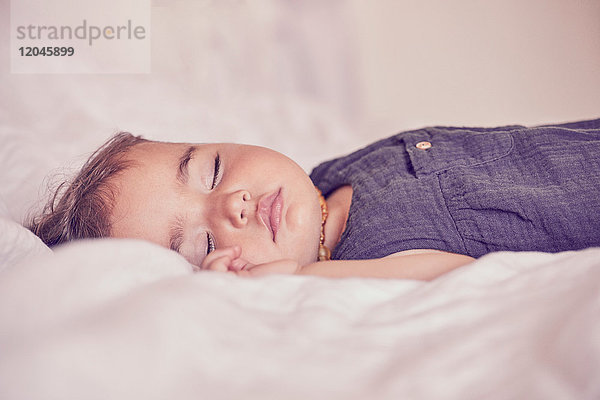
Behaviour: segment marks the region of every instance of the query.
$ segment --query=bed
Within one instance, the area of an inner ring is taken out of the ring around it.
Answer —
[[[52,399],[77,398],[97,399],[168,398],[261,399],[474,398],[594,399],[600,394],[600,248],[556,254],[528,253],[494,253],[431,282],[369,279],[331,279],[279,275],[250,280],[216,272],[193,273],[190,265],[175,253],[145,242],[106,239],[73,243],[51,252],[19,225],[3,220],[3,232],[12,232],[13,243],[3,234],[3,260],[21,259],[0,271],[0,398]]]
[[[393,132],[381,129],[392,125],[375,118],[361,83],[373,77],[358,67],[370,42],[355,45],[365,26],[355,22],[359,2],[266,2],[260,7],[241,2],[155,2],[153,6],[153,72],[139,75],[42,75],[10,74],[3,64],[0,131],[0,399],[6,399],[438,399],[600,399],[600,247],[556,254],[496,252],[430,282],[370,279],[334,279],[277,275],[251,279],[210,272],[194,273],[191,266],[176,253],[142,241],[109,239],[74,242],[51,250],[23,226],[29,214],[40,208],[48,187],[78,168],[91,151],[117,130],[127,130],[158,140],[201,142],[214,140],[242,142],[273,147],[298,161],[308,172],[317,162],[346,153]],[[581,87],[580,103],[553,117],[552,121],[588,118],[600,92],[598,76]],[[475,110],[462,119],[489,124],[550,122],[542,111],[528,115],[507,112],[501,122]],[[455,124],[457,120],[426,118],[441,110],[441,105],[411,119],[406,116],[395,120],[394,130],[437,123]],[[196,51],[190,52],[184,39],[194,36]],[[3,2],[0,14],[6,16],[8,4]],[[575,11],[585,14],[582,4]]]

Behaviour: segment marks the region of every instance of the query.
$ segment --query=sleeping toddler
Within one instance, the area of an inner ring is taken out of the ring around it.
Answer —
[[[388,277],[429,280],[493,251],[566,251],[600,245],[600,119],[552,126],[479,128],[432,127],[405,132],[383,139],[348,155],[319,164],[309,176],[293,160],[268,148],[226,143],[200,144],[154,142],[124,132],[117,134],[93,154],[72,181],[63,183],[40,215],[33,218],[29,228],[51,247],[74,239],[106,237],[143,239],[178,252],[199,270],[223,271],[243,276],[254,276],[275,273],[306,274],[333,277]]]

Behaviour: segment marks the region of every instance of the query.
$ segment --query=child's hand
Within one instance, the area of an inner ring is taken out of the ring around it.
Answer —
[[[285,259],[275,261],[256,265],[249,262],[241,257],[241,249],[238,245],[215,250],[206,256],[201,265],[201,270],[206,270],[233,273],[240,276],[262,276],[272,274],[295,274],[301,269],[297,262],[293,260]]]
[[[230,272],[235,273],[252,265],[242,258],[240,258],[242,249],[238,246],[234,246],[214,250],[214,251],[207,255],[200,266],[201,270],[206,270],[222,272]]]
[[[237,275],[242,276],[251,276],[249,277],[262,276],[272,274],[297,274],[301,269],[297,261],[289,259],[282,259],[276,261],[255,265],[249,264],[243,269],[237,271]]]

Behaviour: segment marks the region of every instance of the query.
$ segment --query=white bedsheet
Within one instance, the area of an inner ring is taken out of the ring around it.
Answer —
[[[429,283],[370,279],[324,279],[312,277],[276,276],[250,280],[212,272],[193,274],[189,265],[174,253],[146,243],[126,240],[101,240],[68,245],[52,254],[39,256],[0,272],[0,399],[201,399],[307,399],[439,398],[450,399],[599,399],[600,393],[600,248],[558,254],[520,253],[495,253]]]

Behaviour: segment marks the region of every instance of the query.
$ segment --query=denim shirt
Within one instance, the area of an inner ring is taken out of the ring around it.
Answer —
[[[400,251],[412,249],[436,249],[478,257],[493,251],[537,251],[554,252],[600,246],[600,119],[559,125],[534,127],[510,126],[491,128],[434,127],[404,132],[379,141],[349,155],[322,163],[311,172],[311,179],[326,197],[341,185],[351,185],[353,189],[352,201],[345,229],[332,253],[332,259],[362,259],[379,258]]]

